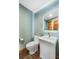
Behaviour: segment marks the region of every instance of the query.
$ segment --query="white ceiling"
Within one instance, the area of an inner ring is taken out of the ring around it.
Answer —
[[[19,1],[21,5],[22,5],[30,10],[35,13],[36,12],[42,9],[50,4],[55,2],[57,0],[21,0]]]

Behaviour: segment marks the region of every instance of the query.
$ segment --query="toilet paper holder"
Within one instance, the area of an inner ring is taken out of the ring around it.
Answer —
[[[23,38],[19,38],[19,42],[22,44],[24,44],[25,40]]]

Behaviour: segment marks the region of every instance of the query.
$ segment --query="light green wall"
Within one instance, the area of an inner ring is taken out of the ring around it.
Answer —
[[[31,42],[32,36],[32,12],[30,11],[24,7],[20,5],[19,6],[19,37],[24,39],[27,44],[30,40]]]
[[[55,10],[53,9],[58,8],[58,2],[54,3],[56,4],[52,4],[48,6],[42,10],[36,13],[35,16],[35,20],[34,27],[35,25],[34,29],[35,28],[34,32],[35,30],[35,33],[42,34],[44,34],[43,27],[43,19],[44,21],[43,16],[49,12]]]
[[[43,30],[42,26],[43,28],[43,20],[42,22],[43,15],[38,13],[38,14],[35,15],[35,21],[34,25],[35,29],[34,27],[35,31],[33,32],[41,34],[43,33],[42,29]]]

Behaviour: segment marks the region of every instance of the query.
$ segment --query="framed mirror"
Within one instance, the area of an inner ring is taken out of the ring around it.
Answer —
[[[43,26],[44,24],[43,28],[45,32],[57,32],[58,30],[58,16],[54,17],[49,17],[45,18],[44,16],[44,21]]]

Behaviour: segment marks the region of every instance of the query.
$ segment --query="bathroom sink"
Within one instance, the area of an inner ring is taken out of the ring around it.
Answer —
[[[50,37],[46,35],[45,35],[41,37],[39,37],[40,49],[40,57],[43,59],[56,59],[55,56],[56,51],[55,53],[56,48],[55,50],[56,46],[57,37],[52,36]]]
[[[58,37],[50,36],[52,37],[47,36],[43,36],[38,38],[40,39],[38,40],[42,40],[52,44],[56,44],[57,38]]]

